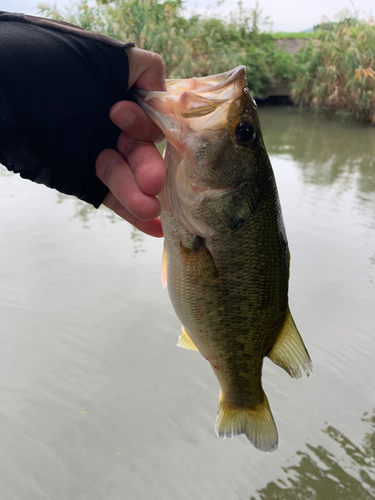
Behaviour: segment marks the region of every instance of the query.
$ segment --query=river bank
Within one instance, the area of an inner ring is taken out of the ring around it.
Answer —
[[[167,78],[178,78],[197,77],[220,73],[242,64],[246,65],[250,91],[258,101],[279,97],[300,106],[318,109],[331,116],[337,115],[375,125],[375,24],[373,19],[362,20],[354,15],[338,22],[323,24],[315,27],[314,33],[292,34],[290,38],[285,34],[272,35],[268,21],[262,21],[261,11],[257,5],[254,9],[244,9],[240,2],[227,20],[206,16],[194,15],[187,19],[182,14],[183,0],[169,0],[162,2],[155,0],[144,0],[140,3],[129,0],[96,0],[96,5],[84,0],[80,0],[63,14],[54,7],[46,5],[40,7],[40,14],[46,17],[63,20],[78,25],[85,29],[101,33],[126,42],[131,41],[141,48],[161,54],[164,59]]]

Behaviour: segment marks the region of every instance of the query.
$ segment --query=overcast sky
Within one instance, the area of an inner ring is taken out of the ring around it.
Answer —
[[[302,31],[308,29],[321,22],[322,18],[327,17],[331,20],[335,20],[338,13],[344,9],[359,10],[362,16],[367,18],[371,15],[375,16],[375,0],[300,0],[259,0],[259,5],[262,10],[263,16],[269,16],[273,24],[273,31]],[[37,5],[41,0],[0,0],[0,10],[26,13],[35,15],[37,12]],[[206,7],[215,4],[215,0],[188,0],[184,3],[189,9],[193,9],[197,12],[206,12]],[[225,0],[221,6],[212,11],[225,13],[236,8],[238,2],[231,0]],[[61,9],[73,2],[70,0],[56,0],[57,7]],[[255,0],[243,0],[243,4],[244,8],[254,8],[255,4]],[[43,0],[42,3],[53,4],[54,0]],[[196,7],[199,3],[200,8]]]

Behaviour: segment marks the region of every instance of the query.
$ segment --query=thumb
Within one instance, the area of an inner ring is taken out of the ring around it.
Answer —
[[[166,91],[164,71],[164,62],[162,58],[159,54],[134,47],[127,50],[127,54],[129,62],[129,75],[128,90],[135,85],[137,87],[143,90],[158,91]]]

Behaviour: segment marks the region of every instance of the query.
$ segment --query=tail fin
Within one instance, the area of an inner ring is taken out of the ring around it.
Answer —
[[[217,421],[216,422],[216,434],[222,438],[230,438],[236,435],[245,434],[255,447],[261,451],[267,451],[271,452],[277,449],[278,443],[278,434],[266,395],[264,394],[263,402],[253,408],[247,408],[233,407],[227,404],[222,393],[220,394]]]

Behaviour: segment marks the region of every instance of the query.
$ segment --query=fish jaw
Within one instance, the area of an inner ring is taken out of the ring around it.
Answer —
[[[162,210],[161,219],[163,224],[166,211],[173,214],[174,219],[178,222],[179,225],[191,234],[205,238],[209,238],[218,236],[222,233],[205,221],[194,215],[194,212],[207,200],[231,189],[231,187],[213,187],[202,178],[195,170],[189,155],[184,155],[168,142],[164,154],[164,159],[167,166],[168,174],[165,187],[159,197],[161,202]]]
[[[149,91],[135,90],[135,98],[138,103],[161,129],[170,143],[182,152],[187,148],[195,147],[189,142],[192,138],[196,139],[204,131],[214,132],[226,129],[227,114],[232,102],[240,96],[243,90],[247,86],[245,66],[240,66],[230,71],[209,77],[175,80],[166,80],[167,91]]]
[[[247,176],[247,159],[241,163],[246,165],[243,169],[242,177],[234,178],[231,173],[239,170],[238,165],[233,168],[227,165],[228,172],[224,177],[222,172],[215,171],[216,167],[211,165],[220,162],[221,150],[225,150],[230,163],[235,159],[236,146],[228,131],[228,118],[230,123],[238,109],[238,103],[246,100],[252,109],[256,105],[248,92],[245,67],[241,66],[231,71],[210,77],[166,81],[167,92],[154,92],[137,91],[137,101],[154,122],[162,129],[168,141],[164,156],[168,171],[167,181],[160,198],[162,206],[171,212],[180,225],[192,234],[206,238],[216,237],[239,227],[252,208],[248,196],[246,202],[243,197],[244,185],[240,186]],[[232,217],[226,213],[214,215],[220,205],[221,194],[223,198],[222,207],[228,200],[231,209],[233,205],[232,199],[238,199],[239,216]],[[211,215],[212,221],[202,219],[201,214],[207,212]]]

